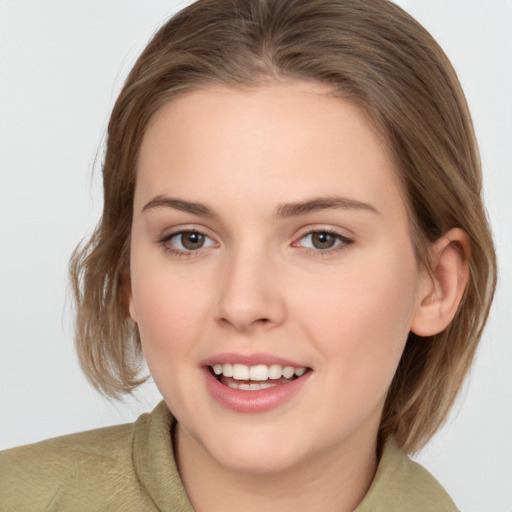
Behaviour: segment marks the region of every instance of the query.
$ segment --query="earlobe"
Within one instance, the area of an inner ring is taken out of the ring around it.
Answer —
[[[411,325],[411,331],[420,336],[431,336],[437,334],[446,328],[454,318],[464,293],[469,277],[468,261],[470,257],[471,247],[469,238],[463,230],[458,228],[453,228],[433,244],[431,254],[431,273],[425,276],[425,284],[420,291],[419,304]]]

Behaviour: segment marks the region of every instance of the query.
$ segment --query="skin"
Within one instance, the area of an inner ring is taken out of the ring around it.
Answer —
[[[147,365],[168,406],[178,420],[176,448],[179,469],[195,510],[311,510],[314,506],[329,510],[353,510],[367,491],[376,470],[376,437],[385,397],[411,329],[427,334],[443,327],[452,311],[440,320],[438,295],[456,302],[462,293],[447,277],[452,275],[443,268],[441,283],[434,284],[428,273],[418,267],[412,247],[408,217],[393,165],[378,133],[362,112],[346,100],[331,98],[323,85],[293,81],[244,91],[215,87],[189,93],[163,107],[149,125],[141,147],[135,196],[131,248],[130,315],[139,328]],[[291,360],[312,370],[299,392],[283,405],[262,413],[240,413],[225,408],[212,398],[205,386],[202,364],[207,358],[228,352],[246,355],[270,354]],[[325,198],[344,198],[367,206],[321,207],[312,211],[291,212],[281,205]],[[447,236],[436,249],[461,277],[465,275],[456,250],[451,250],[453,236]],[[205,235],[202,248],[185,250],[179,231],[196,230]],[[161,198],[173,198],[206,206],[212,215],[180,209]],[[333,249],[315,248],[309,232],[332,232]]]

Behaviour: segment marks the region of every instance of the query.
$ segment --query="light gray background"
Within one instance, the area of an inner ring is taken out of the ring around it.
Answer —
[[[152,33],[172,13],[187,2],[168,0],[45,0],[0,0],[0,449],[72,432],[133,420],[142,412],[150,410],[160,397],[151,382],[134,398],[117,405],[102,399],[87,383],[78,369],[73,343],[66,276],[68,258],[76,243],[93,228],[101,208],[101,195],[98,164],[93,179],[90,172],[101,144],[111,106],[130,67]],[[512,149],[512,0],[400,0],[400,4],[429,29],[452,59],[466,92],[480,143],[485,176],[485,191],[501,264],[501,280],[489,325],[464,392],[446,426],[418,457],[442,482],[464,512],[510,512],[512,508],[512,272],[512,205],[510,200]]]

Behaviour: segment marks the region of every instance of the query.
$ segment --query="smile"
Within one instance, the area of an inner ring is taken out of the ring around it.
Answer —
[[[310,368],[283,364],[252,364],[212,362],[208,366],[204,367],[207,387],[213,397],[223,406],[238,412],[265,412],[281,405],[293,398],[303,386],[312,372]]]
[[[237,389],[254,390],[263,389],[280,384],[286,383],[282,380],[290,381],[297,377],[301,377],[308,370],[304,367],[282,366],[278,364],[267,365],[261,364],[250,366],[242,364],[235,364],[225,363],[223,364],[216,364],[211,367],[218,379],[230,387]],[[246,385],[235,381],[250,381]]]
[[[257,391],[270,388],[276,386],[286,384],[303,375],[308,370],[304,367],[283,366],[276,364],[269,365],[261,364],[250,366],[242,364],[237,364],[226,363],[222,364],[216,364],[211,367],[219,382],[232,389],[247,391]]]

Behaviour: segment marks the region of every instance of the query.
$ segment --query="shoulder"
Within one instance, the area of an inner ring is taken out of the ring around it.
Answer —
[[[457,507],[438,481],[421,465],[413,461],[397,447],[394,441],[390,440],[385,447],[373,482],[366,497],[356,510],[358,512],[386,512],[390,510],[397,512],[406,512],[412,510],[420,512],[458,512]]]
[[[5,462],[16,461],[37,464],[44,458],[45,465],[52,460],[52,455],[57,453],[62,457],[70,457],[74,464],[90,457],[99,458],[115,458],[122,457],[133,435],[134,423],[119,425],[82,432],[49,439],[41,442],[13,448],[0,452],[0,461]]]
[[[15,448],[0,452],[0,502],[6,511],[17,510],[54,510],[52,503],[61,505],[68,501],[70,510],[82,510],[82,506],[73,508],[73,503],[81,503],[86,497],[91,507],[95,499],[104,504],[111,500],[112,496],[138,485],[132,460],[132,445],[136,424],[124,424],[60,437],[29,445]]]

